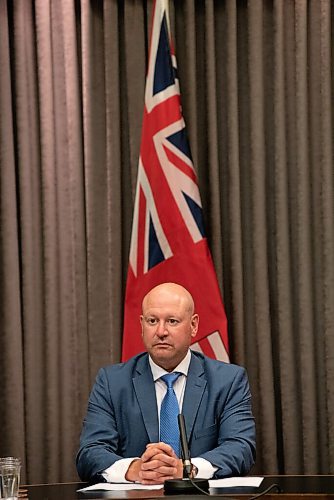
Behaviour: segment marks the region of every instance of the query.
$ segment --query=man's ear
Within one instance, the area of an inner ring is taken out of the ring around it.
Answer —
[[[143,315],[140,315],[141,332],[142,337],[143,335],[143,319],[144,321]]]
[[[192,328],[191,336],[194,337],[195,337],[198,331],[199,323],[199,315],[194,313],[191,319],[191,330]]]

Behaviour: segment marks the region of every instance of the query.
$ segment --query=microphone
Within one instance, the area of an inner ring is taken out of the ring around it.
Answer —
[[[207,479],[191,478],[191,475],[193,466],[191,462],[190,454],[188,444],[186,433],[185,422],[183,414],[178,414],[178,423],[180,435],[181,452],[183,465],[183,479],[178,479],[166,480],[164,483],[164,490],[165,494],[170,495],[190,493],[195,494],[202,494],[209,495],[209,483]]]
[[[189,478],[192,471],[192,466],[190,456],[186,433],[184,415],[179,413],[178,418],[178,423],[180,435],[180,440],[182,457],[183,465],[183,477],[185,478]]]

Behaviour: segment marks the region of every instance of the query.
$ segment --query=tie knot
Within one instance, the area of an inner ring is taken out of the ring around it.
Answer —
[[[169,373],[164,375],[161,377],[159,378],[164,381],[167,386],[168,389],[172,388],[174,383],[178,378],[181,374],[180,372],[172,372],[174,373]]]

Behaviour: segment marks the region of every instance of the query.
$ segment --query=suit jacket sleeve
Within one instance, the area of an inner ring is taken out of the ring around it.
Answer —
[[[115,416],[115,411],[112,404],[112,400],[108,396],[108,381],[105,369],[99,371],[89,399],[87,413],[83,423],[83,427],[80,440],[80,447],[77,456],[77,468],[80,478],[85,481],[104,481],[100,473],[122,457],[117,454],[117,450],[119,439]]]
[[[246,475],[250,470],[255,460],[255,425],[251,405],[251,397],[248,380],[246,372],[243,368],[234,366],[235,372],[230,383],[224,403],[221,407],[218,404],[217,420],[218,432],[217,443],[218,445],[199,455],[218,468],[213,478],[221,478],[231,476]],[[195,437],[200,438],[199,433]]]

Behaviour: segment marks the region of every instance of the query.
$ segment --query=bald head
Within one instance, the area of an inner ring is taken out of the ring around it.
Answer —
[[[168,283],[163,283],[156,286],[147,293],[143,300],[142,305],[142,311],[149,306],[149,304],[158,300],[164,303],[169,300],[173,300],[182,302],[186,311],[191,315],[194,313],[194,302],[192,296],[188,290],[182,286],[178,284],[171,282],[166,282]]]
[[[197,334],[199,320],[198,316],[194,311],[194,301],[189,291],[179,284],[173,283],[163,283],[153,288],[143,299],[141,320],[143,341],[148,352],[155,363],[168,371],[172,371],[183,360],[187,353],[193,337]]]

